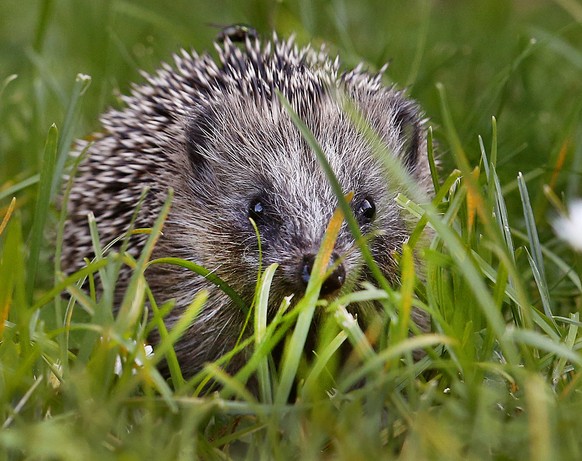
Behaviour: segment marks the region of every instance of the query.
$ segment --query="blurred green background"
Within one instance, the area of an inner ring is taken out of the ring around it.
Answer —
[[[281,36],[296,34],[298,44],[325,42],[340,55],[346,68],[363,61],[371,70],[391,62],[385,78],[406,89],[422,104],[438,139],[443,137],[437,82],[443,83],[462,142],[475,164],[479,161],[478,134],[490,143],[491,117],[497,116],[499,129],[499,171],[511,205],[513,184],[518,171],[529,173],[534,189],[550,179],[560,149],[574,157],[580,143],[580,111],[582,87],[582,5],[574,0],[417,0],[311,1],[223,0],[207,1],[103,0],[1,0],[0,7],[0,83],[6,87],[0,97],[0,191],[37,172],[47,131],[52,122],[61,126],[77,72],[91,75],[92,83],[84,97],[74,133],[81,137],[99,128],[98,115],[109,106],[118,104],[118,95],[129,91],[131,82],[142,82],[138,70],[152,71],[181,47],[213,51],[212,42],[222,24],[247,23],[268,36],[274,29]],[[573,162],[570,173],[558,176],[557,191],[571,195],[579,193],[580,164]],[[444,172],[451,166],[446,150],[438,149]],[[6,79],[14,73],[18,77],[6,86]]]

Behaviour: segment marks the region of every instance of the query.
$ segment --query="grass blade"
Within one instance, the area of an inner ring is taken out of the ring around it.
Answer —
[[[33,225],[29,239],[30,241],[30,249],[27,267],[29,276],[27,280],[26,291],[29,303],[32,304],[37,273],[39,269],[39,257],[45,230],[45,226],[48,217],[52,182],[54,178],[57,152],[58,132],[56,125],[53,124],[50,128],[48,134],[41,166],[41,171],[40,182],[36,202]]]
[[[0,241],[0,340],[12,305],[13,295],[17,281],[16,278],[15,266],[22,257],[21,251],[22,237],[21,239],[20,220],[15,218],[8,224],[9,213],[8,212],[2,224],[7,228],[5,239]]]
[[[273,264],[266,269],[260,280],[258,294],[255,305],[254,320],[254,335],[255,347],[258,348],[261,342],[265,340],[265,335],[267,327],[269,300],[269,292],[272,281],[277,265]],[[270,378],[268,358],[264,356],[258,365],[257,371],[261,401],[265,403],[273,403],[272,388]]]
[[[531,256],[528,258],[533,271],[535,281],[541,296],[543,306],[547,316],[555,324],[551,307],[543,257],[542,248],[539,239],[533,211],[530,202],[526,184],[522,174],[520,172],[517,177],[524,215]]]
[[[78,74],[76,78],[72,94],[69,100],[65,118],[62,125],[63,129],[59,140],[57,152],[57,161],[51,189],[51,198],[54,198],[60,183],[66,161],[70,151],[72,142],[76,127],[76,123],[79,119],[80,109],[80,99],[91,83],[91,78],[83,74]]]

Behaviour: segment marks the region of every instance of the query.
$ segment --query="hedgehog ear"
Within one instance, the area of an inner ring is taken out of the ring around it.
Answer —
[[[409,171],[413,171],[415,166],[418,162],[419,158],[419,151],[421,144],[421,139],[422,133],[421,122],[417,108],[412,104],[399,104],[393,117],[393,122],[398,130],[400,140],[402,144],[401,151],[401,158],[404,165]]]
[[[207,110],[194,116],[189,121],[186,128],[186,148],[189,162],[194,172],[204,169],[208,162],[206,152],[213,137],[216,124],[214,114]]]

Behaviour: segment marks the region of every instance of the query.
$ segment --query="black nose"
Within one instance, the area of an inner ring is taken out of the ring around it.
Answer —
[[[331,274],[327,278],[322,285],[320,293],[324,296],[330,295],[341,288],[345,281],[346,272],[343,264],[339,264]],[[316,255],[314,254],[309,254],[304,256],[300,272],[300,279],[305,289],[311,277],[312,270]],[[331,256],[328,266],[328,268],[334,265],[339,258],[338,254],[334,252]]]

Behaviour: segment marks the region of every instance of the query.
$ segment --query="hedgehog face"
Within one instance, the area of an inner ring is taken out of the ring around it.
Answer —
[[[206,219],[206,212],[200,213],[209,251],[197,249],[202,257],[200,263],[214,269],[230,284],[251,296],[254,285],[250,277],[255,277],[259,266],[259,246],[251,218],[255,223],[260,234],[263,266],[279,263],[273,291],[280,297],[303,292],[309,279],[312,265],[330,218],[337,205],[337,199],[317,159],[278,101],[260,104],[236,94],[230,95],[190,119],[186,133],[186,153],[191,169],[186,193],[195,203],[193,208],[203,210],[213,209],[217,201],[224,206],[212,214],[215,219],[211,225]],[[393,202],[395,191],[391,190],[381,163],[372,155],[370,147],[331,96],[321,95],[309,111],[303,110],[304,120],[322,147],[345,193],[353,191],[352,209],[364,235],[372,233],[371,250],[388,277],[392,279],[395,265],[393,257],[406,239],[407,227]],[[368,120],[380,133],[389,147],[411,164],[416,161],[418,142],[409,140],[410,134],[417,136],[417,118],[395,120],[400,116],[390,107],[397,106],[393,93],[378,92],[374,95],[359,95],[358,107],[366,108]],[[334,295],[346,282],[357,283],[365,279],[359,250],[345,223],[340,232],[330,265],[341,258],[342,262],[321,289],[323,296]],[[191,245],[200,245],[198,236]],[[180,220],[193,222],[185,216]]]

